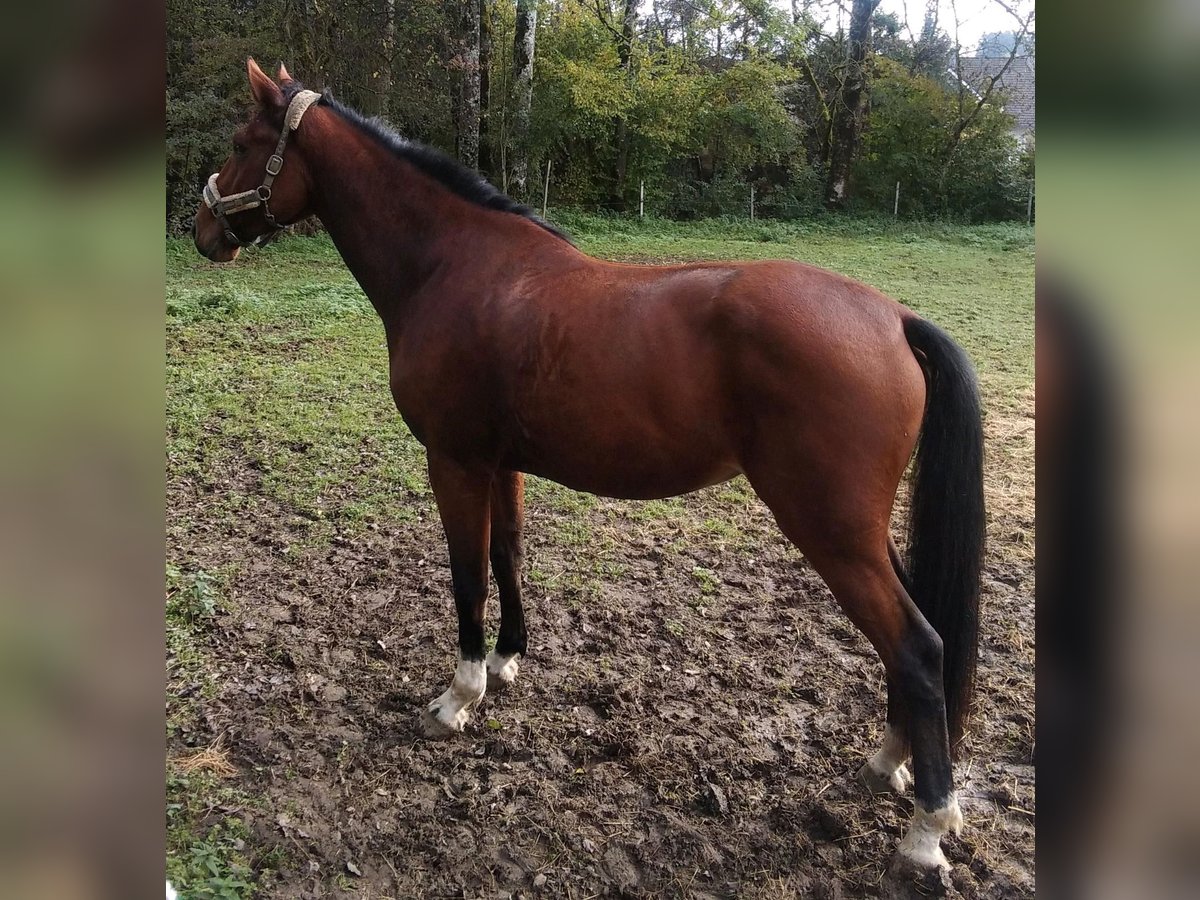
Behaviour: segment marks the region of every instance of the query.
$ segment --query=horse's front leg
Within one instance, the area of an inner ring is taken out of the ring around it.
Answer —
[[[497,691],[509,686],[516,678],[520,658],[527,650],[527,637],[521,593],[521,570],[523,555],[524,476],[520,472],[500,471],[494,478],[491,491],[491,543],[490,554],[493,574],[497,582],[501,612],[500,628],[495,649],[486,657],[487,690]]]
[[[454,598],[458,617],[460,660],[450,688],[430,703],[421,720],[426,736],[440,738],[462,731],[473,709],[486,692],[484,615],[488,588],[488,568],[490,517],[489,495],[492,473],[465,467],[431,452],[429,456],[430,480],[448,542]]]

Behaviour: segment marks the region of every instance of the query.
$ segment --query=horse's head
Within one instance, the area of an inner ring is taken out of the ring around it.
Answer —
[[[278,85],[252,59],[248,60],[248,75],[255,108],[248,122],[233,133],[231,154],[217,173],[210,177],[194,221],[194,238],[197,249],[212,261],[225,262],[235,259],[242,245],[262,243],[283,227],[310,214],[310,180],[303,159],[294,148],[287,154],[288,139],[318,95],[308,91],[298,91],[286,69],[280,65]]]

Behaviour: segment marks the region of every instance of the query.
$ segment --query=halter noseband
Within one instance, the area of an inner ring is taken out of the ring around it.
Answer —
[[[270,211],[268,203],[271,196],[271,185],[283,166],[284,160],[283,155],[290,133],[297,129],[307,109],[319,100],[321,95],[315,91],[304,90],[298,92],[290,101],[281,133],[273,154],[267,161],[263,181],[258,188],[226,196],[221,195],[217,182],[218,173],[211,174],[203,190],[203,199],[221,227],[227,240],[237,246],[260,245],[271,238],[282,228]],[[232,214],[253,209],[263,207],[265,219],[273,230],[250,241],[243,241],[232,228],[227,217]]]

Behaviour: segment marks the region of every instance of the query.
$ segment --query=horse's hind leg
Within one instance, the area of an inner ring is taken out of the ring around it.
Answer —
[[[909,753],[907,727],[903,702],[898,689],[889,677],[888,682],[888,700],[886,724],[882,746],[860,769],[859,778],[872,793],[904,793],[912,782],[912,777],[905,763]],[[894,571],[907,592],[908,582],[903,560],[890,534],[887,539],[887,552]]]
[[[524,477],[520,472],[501,471],[496,474],[491,487],[491,538],[490,555],[492,570],[497,583],[501,613],[500,628],[495,648],[486,658],[487,686],[489,691],[502,690],[515,680],[519,665],[519,658],[526,653],[527,637],[521,593],[521,568],[523,559]]]
[[[796,499],[781,497],[777,491],[765,490],[751,475],[752,482],[772,511],[786,536],[804,552],[844,610],[877,650],[887,673],[889,688],[889,720],[907,728],[890,732],[890,746],[885,745],[881,768],[900,765],[905,735],[911,744],[915,777],[916,810],[914,820],[900,846],[900,855],[920,867],[949,867],[939,843],[946,831],[960,831],[963,822],[953,788],[941,669],[942,641],[910,598],[887,550],[887,513],[865,514],[870,505],[848,492],[840,498],[830,493]],[[819,518],[804,510],[822,509]]]

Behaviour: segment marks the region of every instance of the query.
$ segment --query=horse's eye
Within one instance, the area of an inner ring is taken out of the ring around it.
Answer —
[[[239,143],[235,142],[233,144],[233,152],[238,155],[243,155],[246,151],[245,146]]]

